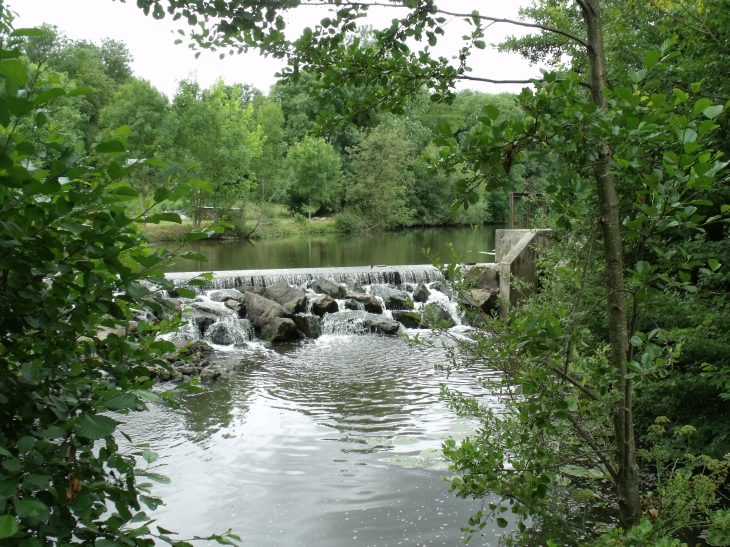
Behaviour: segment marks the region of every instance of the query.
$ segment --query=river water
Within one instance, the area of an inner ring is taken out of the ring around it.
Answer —
[[[223,376],[200,393],[182,393],[179,410],[156,406],[151,412],[128,415],[123,429],[137,443],[147,443],[161,455],[159,472],[171,477],[171,484],[157,485],[153,491],[167,502],[153,514],[160,526],[180,532],[182,538],[234,529],[246,546],[363,547],[461,545],[465,537],[460,529],[481,506],[481,501],[458,499],[448,491],[446,462],[442,459],[441,446],[445,438],[461,439],[475,431],[477,424],[457,417],[439,397],[441,383],[478,396],[484,403],[499,404],[490,394],[478,391],[474,378],[491,374],[487,369],[456,372],[448,376],[434,366],[446,362],[446,351],[438,340],[434,347],[414,346],[402,337],[356,333],[337,325],[336,314],[324,317],[324,334],[318,339],[286,344],[271,344],[254,339],[236,346],[216,346],[215,362],[224,370]],[[496,545],[501,531],[493,524],[469,545]],[[469,327],[457,325],[450,331],[453,336],[466,336]],[[407,333],[430,337],[430,331],[409,329]],[[434,291],[432,295],[443,303],[444,295]]]
[[[409,265],[430,263],[421,250],[428,248],[441,257],[442,262],[450,262],[450,254],[447,247],[450,243],[464,262],[493,262],[495,242],[495,230],[503,226],[483,225],[474,230],[467,227],[430,228],[378,233],[370,236],[358,235],[303,236],[275,238],[252,242],[231,241],[221,242],[203,242],[190,245],[192,249],[200,252],[208,258],[207,262],[180,260],[168,271],[205,271],[335,267],[381,265]]]

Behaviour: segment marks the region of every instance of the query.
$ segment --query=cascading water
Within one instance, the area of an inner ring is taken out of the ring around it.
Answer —
[[[449,376],[433,368],[448,358],[440,344],[415,348],[401,337],[375,334],[368,321],[377,315],[361,309],[345,309],[372,295],[376,301],[394,307],[404,291],[416,317],[431,305],[447,310],[455,326],[451,330],[456,337],[468,334],[457,307],[436,282],[439,276],[425,282],[428,292],[418,285],[436,270],[417,276],[400,275],[397,287],[361,282],[365,277],[339,278],[361,293],[362,299],[336,298],[340,311],[323,315],[321,337],[277,344],[259,341],[247,320],[241,319],[233,303],[213,301],[211,288],[191,300],[181,299],[188,323],[177,339],[208,341],[215,351],[208,358],[224,375],[200,393],[183,393],[179,409],[156,407],[150,413],[129,415],[124,430],[136,443],[149,443],[167,465],[158,471],[170,476],[173,483],[154,489],[167,503],[153,514],[159,524],[188,536],[231,529],[242,537],[243,547],[261,546],[364,547],[458,545],[464,540],[460,528],[481,505],[453,497],[443,481],[446,465],[441,452],[441,442],[474,434],[479,424],[457,417],[439,397],[441,384],[478,396],[484,404],[498,404],[498,400],[473,382],[470,371],[457,371]],[[501,531],[487,529],[471,545],[496,545]],[[227,289],[235,276],[220,275],[215,289]],[[302,280],[309,306],[318,296],[308,286],[312,279]],[[400,311],[384,308],[379,320],[392,322]],[[231,344],[219,344],[221,332],[235,339]],[[261,276],[267,287],[280,278]],[[421,337],[436,336],[421,328]],[[483,367],[478,376],[492,374]],[[401,325],[400,332],[416,332]],[[303,279],[288,275],[287,282]],[[448,337],[435,340],[449,344]]]

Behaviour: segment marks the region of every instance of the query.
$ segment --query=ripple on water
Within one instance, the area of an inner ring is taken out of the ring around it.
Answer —
[[[272,350],[262,345],[226,353],[226,363],[243,360],[247,364],[202,393],[182,395],[180,410],[157,408],[149,413],[129,416],[124,430],[138,442],[147,442],[162,455],[160,472],[168,474],[174,481],[155,490],[168,504],[155,513],[161,525],[190,535],[234,528],[246,546],[313,546],[458,545],[463,539],[459,529],[479,505],[449,496],[440,445],[445,438],[460,438],[474,431],[475,424],[458,420],[439,399],[440,383],[473,390],[473,373],[455,373],[449,378],[432,367],[445,357],[441,348],[413,349],[403,339],[373,335],[326,335],[319,339]],[[472,540],[473,545],[496,543],[496,535]]]

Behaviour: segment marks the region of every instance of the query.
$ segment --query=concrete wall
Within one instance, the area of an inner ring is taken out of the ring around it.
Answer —
[[[516,305],[521,300],[536,292],[538,288],[537,261],[541,258],[537,248],[549,246],[549,230],[497,230],[495,239],[496,245],[495,252],[499,270],[500,302],[500,319],[506,320],[510,308]]]

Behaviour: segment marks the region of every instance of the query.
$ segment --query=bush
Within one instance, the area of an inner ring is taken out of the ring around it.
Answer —
[[[360,216],[352,212],[346,212],[335,215],[335,225],[336,231],[343,233],[359,233],[366,227],[364,219]]]

